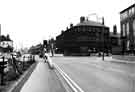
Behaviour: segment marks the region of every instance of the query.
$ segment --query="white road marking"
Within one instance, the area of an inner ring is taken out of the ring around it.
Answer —
[[[72,79],[62,70],[58,67],[59,66],[55,64],[56,69],[57,69],[67,82],[73,90],[75,92],[84,92]]]

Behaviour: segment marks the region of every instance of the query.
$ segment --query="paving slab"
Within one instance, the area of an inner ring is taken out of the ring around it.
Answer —
[[[37,66],[31,75],[26,83],[25,83],[20,92],[66,92],[65,88],[63,86],[60,82],[54,71],[50,69],[49,68],[47,63],[45,63],[43,59],[39,59],[38,61],[39,61]]]

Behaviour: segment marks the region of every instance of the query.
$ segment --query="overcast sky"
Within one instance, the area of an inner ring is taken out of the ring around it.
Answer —
[[[31,45],[35,45],[42,42],[43,39],[48,39],[52,37],[56,37],[56,35],[60,34],[61,30],[65,30],[68,25],[69,27],[70,23],[77,24],[79,21],[80,16],[88,16],[89,14],[96,13],[100,17],[104,16],[105,20],[105,25],[109,27],[110,27],[110,31],[112,31],[112,28],[115,23],[118,27],[118,31],[120,31],[120,26],[119,28],[120,23],[120,19],[119,12],[131,5],[135,2],[134,0],[0,0],[0,23],[2,28],[1,30],[3,35],[9,34],[14,42],[14,47],[20,48],[23,47],[30,47]],[[90,16],[89,19],[93,19],[96,17],[94,16]]]

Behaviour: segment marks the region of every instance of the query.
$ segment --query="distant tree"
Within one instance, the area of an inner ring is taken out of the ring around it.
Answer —
[[[7,34],[6,38],[9,42],[11,40],[10,37],[10,36],[11,35]]]
[[[3,34],[0,38],[1,38],[1,41],[5,41],[6,39],[6,38]]]

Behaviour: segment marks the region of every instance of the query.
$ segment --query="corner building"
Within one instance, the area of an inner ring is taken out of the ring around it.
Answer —
[[[101,23],[100,23],[86,19],[84,18],[86,17],[80,17],[80,23],[79,23],[76,25],[75,26],[71,25],[70,24],[70,28],[68,28],[59,35],[56,38],[56,48],[60,49],[63,53],[65,56],[72,55],[90,55],[90,53],[95,52],[99,52],[104,50],[106,53],[110,49],[110,45],[109,32],[109,27],[105,26]]]

